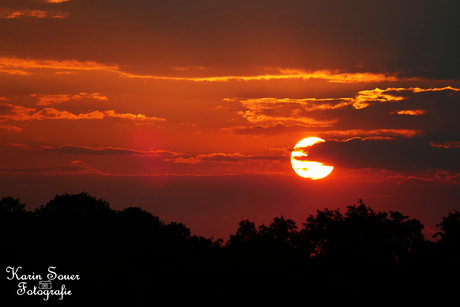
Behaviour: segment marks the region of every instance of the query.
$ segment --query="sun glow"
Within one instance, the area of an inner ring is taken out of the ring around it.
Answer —
[[[328,166],[324,165],[320,162],[305,160],[308,155],[306,148],[320,142],[325,142],[324,140],[316,137],[309,137],[298,142],[294,148],[291,154],[291,163],[294,170],[298,175],[304,178],[310,178],[314,180],[321,179],[329,175],[333,171],[333,166]]]

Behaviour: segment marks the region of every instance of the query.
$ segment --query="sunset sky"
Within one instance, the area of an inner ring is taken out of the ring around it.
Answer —
[[[398,211],[424,223],[426,235],[431,236],[442,217],[460,208],[460,24],[458,1],[409,0],[405,1],[333,0],[248,1],[184,0],[0,0],[0,197],[18,197],[32,209],[51,200],[56,194],[85,192],[109,202],[112,208],[141,207],[167,222],[178,221],[190,227],[192,234],[225,239],[237,229],[240,220],[247,218],[257,224],[268,224],[277,216],[294,219],[300,228],[307,216],[325,208],[343,210],[360,199],[376,211]],[[309,158],[335,167],[325,179],[313,180],[299,177],[291,167],[290,154],[300,140],[313,136],[326,140],[309,148]]]

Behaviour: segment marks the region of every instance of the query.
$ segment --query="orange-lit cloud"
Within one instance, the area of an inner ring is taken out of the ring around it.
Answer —
[[[360,109],[364,108],[368,106],[373,102],[401,101],[407,99],[406,97],[400,95],[394,94],[401,92],[410,92],[415,93],[430,92],[450,90],[451,91],[460,91],[460,88],[455,88],[448,86],[449,87],[423,89],[418,87],[402,88],[393,88],[381,89],[377,88],[372,90],[366,90],[360,91],[354,99],[353,105],[356,109]],[[421,115],[419,114],[410,114],[413,115]],[[397,113],[400,114],[406,114],[404,113]]]
[[[362,90],[354,97],[324,98],[304,98],[300,99],[288,98],[254,98],[248,99],[232,98],[234,99],[227,98],[223,101],[239,101],[245,110],[236,113],[251,122],[259,124],[272,127],[278,124],[282,124],[286,126],[293,126],[297,124],[306,127],[332,127],[338,120],[333,119],[327,120],[320,120],[314,119],[308,116],[308,112],[341,109],[351,106],[355,109],[361,109],[366,108],[377,102],[401,101],[408,98],[397,94],[403,91],[407,92],[418,93],[432,91],[441,91],[448,90],[459,91],[460,89],[448,87],[442,88],[431,88],[427,89],[415,88],[388,88],[383,90],[378,88],[371,90]],[[401,110],[394,113],[398,114],[419,115],[425,114],[427,110],[417,109],[415,110]]]
[[[65,18],[69,15],[66,13],[56,12],[52,12],[40,10],[12,10],[4,8],[0,8],[0,18],[10,19],[27,17],[42,18]]]
[[[351,130],[341,130],[321,131],[317,131],[313,133],[326,136],[333,137],[338,137],[355,138],[370,139],[366,137],[371,137],[376,136],[378,140],[383,138],[381,137],[401,137],[410,138],[421,134],[422,132],[421,130],[407,129],[376,129],[368,130],[356,129]]]
[[[72,100],[80,100],[84,98],[102,100],[108,100],[107,96],[102,96],[97,93],[90,94],[86,93],[78,93],[80,94],[72,95],[39,95],[33,94],[30,96],[37,97],[38,97],[39,101],[35,104],[40,105],[49,105],[55,103],[59,103],[66,102]]]
[[[0,129],[4,129],[8,131],[8,132],[12,131],[15,132],[19,132],[23,130],[22,128],[16,126],[10,125],[0,125]]]
[[[62,111],[52,108],[44,108],[38,111],[36,108],[28,108],[21,106],[17,106],[7,103],[0,103],[0,106],[4,106],[7,111],[0,115],[0,120],[12,120],[17,121],[51,119],[66,119],[70,120],[91,119],[102,119],[106,117],[110,117],[140,121],[166,121],[166,119],[154,117],[149,117],[142,114],[122,113],[118,113],[113,110],[103,111],[94,111],[86,113],[74,114],[67,111]]]
[[[432,88],[424,89],[416,87],[417,88],[411,88],[407,89],[414,92],[414,93],[427,92],[444,91],[447,90],[456,91],[460,91],[460,88],[455,88],[451,86],[446,86],[448,87],[438,88]],[[397,89],[393,89],[396,90],[406,90],[403,88],[399,88]]]
[[[35,119],[39,120],[46,119],[67,119],[71,120],[88,119],[103,119],[105,115],[103,112],[98,111],[94,111],[86,113],[81,113],[77,115],[66,111],[60,111],[53,108],[45,108],[31,115],[30,119]]]
[[[373,102],[400,101],[406,99],[403,97],[393,95],[395,94],[391,94],[385,93],[391,90],[391,89],[382,90],[378,88],[371,90],[366,90],[360,91],[354,99],[353,105],[355,109],[362,109],[367,107]]]
[[[252,123],[264,123],[278,124],[280,123],[289,125],[298,124],[311,127],[324,127],[331,126],[338,121],[335,120],[321,121],[305,116],[304,112],[319,109],[330,109],[342,107],[343,102],[327,104],[323,103],[325,101],[337,102],[337,100],[321,99],[286,99],[264,98],[259,99],[252,99],[240,100],[240,102],[246,110],[236,113]]]
[[[29,75],[31,74],[27,72],[22,70],[10,69],[1,69],[3,66],[0,65],[0,72],[2,72],[15,75],[15,74],[20,75]]]
[[[394,112],[392,112],[392,114],[409,115],[417,116],[418,115],[422,115],[426,113],[426,111],[422,109],[419,109],[415,110],[402,110]]]
[[[396,137],[401,137],[408,138],[413,137],[422,133],[422,130],[406,129],[372,129],[368,130],[360,129],[338,130],[313,130],[306,126],[298,125],[289,126],[281,124],[275,125],[260,125],[248,127],[246,126],[236,126],[224,128],[221,128],[220,131],[233,133],[240,135],[262,135],[271,136],[283,134],[303,132],[307,136],[316,136],[328,139],[349,139],[358,137],[364,139],[368,138],[379,139],[386,139]]]
[[[207,68],[200,66],[194,66],[178,67],[176,66],[172,68],[177,71],[196,70],[204,70]]]
[[[451,141],[449,142],[431,142],[430,145],[434,147],[445,148],[460,148],[460,142]]]
[[[59,61],[53,60],[27,59],[23,59],[8,57],[0,57],[0,71],[12,74],[19,74],[28,75],[38,70],[55,70],[98,71],[118,72],[118,65],[109,65],[100,63],[93,61],[85,61],[85,62],[74,60]]]
[[[329,70],[308,71],[297,69],[285,69],[281,68],[269,69],[275,72],[272,74],[237,76],[239,75],[227,76],[187,77],[152,75],[141,75],[122,71],[118,65],[111,65],[90,61],[82,62],[74,60],[61,61],[33,59],[21,59],[4,57],[0,59],[0,71],[19,74],[30,74],[32,69],[74,70],[93,70],[106,71],[119,74],[121,77],[130,78],[179,81],[210,82],[249,81],[283,80],[296,79],[306,80],[315,79],[319,79],[334,83],[362,83],[407,80],[413,80],[403,78],[396,75],[390,75],[370,73],[346,73]],[[175,71],[198,70],[205,70],[205,67],[197,66],[186,66],[184,67],[173,67]]]
[[[398,77],[397,75],[390,75],[370,73],[346,73],[338,71],[324,70],[314,71],[314,72],[297,69],[280,69],[280,72],[285,75],[298,76],[304,79],[324,79],[334,83],[365,83],[374,82],[393,81],[397,81],[403,79]]]
[[[166,119],[154,117],[149,117],[142,114],[138,114],[126,113],[117,113],[113,110],[107,110],[109,111],[104,111],[104,114],[109,117],[119,118],[132,120],[143,121],[166,121]]]
[[[0,121],[9,120],[19,121],[32,119],[30,115],[37,111],[36,110],[35,108],[29,108],[21,106],[16,106],[12,104],[8,103],[0,103],[0,105],[4,110],[0,115]]]
[[[278,73],[274,74],[270,74],[250,76],[221,76],[199,77],[171,77],[147,75],[140,75],[124,72],[120,72],[121,77],[132,78],[164,80],[184,81],[205,82],[217,82],[240,81],[253,81],[276,80],[301,79],[305,80],[314,79],[320,79],[335,83],[365,83],[372,82],[395,81],[404,79],[396,76],[387,76],[383,74],[365,73],[343,73],[327,70],[311,71],[307,71],[296,69],[274,69]]]
[[[252,99],[245,99],[239,100],[242,105],[250,109],[261,111],[267,109],[276,108],[276,106],[289,106],[301,107],[303,111],[330,110],[342,108],[351,104],[354,102],[354,98],[305,98],[301,99],[285,98],[281,99],[273,98],[256,98]],[[234,101],[238,99],[228,99],[228,98],[224,101]]]
[[[30,17],[45,18],[47,14],[47,12],[46,11],[38,10],[27,10],[17,11],[5,9],[3,8],[4,9],[0,9],[0,18],[6,18],[8,19],[26,17]]]
[[[61,3],[71,1],[69,0],[45,0],[42,2],[49,3]]]

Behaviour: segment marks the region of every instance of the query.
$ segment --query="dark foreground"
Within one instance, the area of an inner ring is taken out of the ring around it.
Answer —
[[[231,300],[244,304],[270,302],[280,299],[285,305],[300,301],[305,305],[315,302],[329,303],[349,301],[369,303],[380,301],[408,303],[431,296],[441,299],[456,294],[459,288],[458,275],[460,271],[460,212],[449,213],[440,223],[441,232],[437,234],[438,243],[426,240],[421,233],[423,226],[419,221],[407,217],[398,212],[375,212],[360,201],[357,205],[348,207],[347,212],[323,210],[310,217],[299,227],[291,220],[278,217],[270,225],[257,227],[249,220],[241,221],[237,232],[226,242],[191,235],[189,229],[181,223],[166,224],[157,217],[139,208],[131,207],[121,211],[112,210],[106,201],[82,193],[75,195],[60,195],[34,211],[27,211],[17,198],[5,197],[0,202],[0,237],[2,270],[1,301],[22,305],[55,305],[70,306],[96,302],[104,306],[113,304],[135,306],[176,305],[198,301],[205,305],[219,306]]]

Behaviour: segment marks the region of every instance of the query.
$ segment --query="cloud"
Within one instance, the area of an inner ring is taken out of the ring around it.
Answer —
[[[0,8],[0,18],[9,19],[21,18],[25,17],[44,18],[65,18],[69,15],[67,13],[57,12],[52,11],[34,10],[15,10],[4,8]]]
[[[176,66],[172,68],[177,71],[195,70],[203,70],[207,69],[207,68],[200,66],[194,66],[178,67]]]
[[[166,119],[154,117],[149,117],[142,114],[122,113],[118,113],[113,110],[103,111],[94,111],[86,113],[74,114],[67,111],[62,111],[52,108],[44,108],[38,111],[36,108],[28,108],[21,106],[17,106],[7,103],[0,103],[0,120],[12,120],[17,121],[51,119],[66,119],[70,120],[91,119],[103,119],[107,117],[126,119],[136,121],[166,121]]]
[[[0,125],[0,129],[4,129],[8,131],[8,132],[12,131],[15,132],[19,132],[23,130],[22,128],[16,126],[10,125]]]
[[[102,96],[97,93],[90,94],[86,93],[79,93],[81,94],[71,95],[64,95],[66,94],[58,95],[39,95],[33,94],[30,96],[38,97],[39,101],[35,104],[38,105],[49,105],[55,103],[59,103],[66,102],[72,100],[80,100],[84,98],[91,99],[104,100],[108,100],[107,96]]]
[[[372,138],[377,139],[381,137],[387,139],[389,139],[397,137],[410,138],[421,134],[423,132],[420,130],[406,129],[373,129],[369,130],[359,129],[355,129],[351,130],[341,130],[319,131],[313,133],[330,138],[338,137],[339,138],[348,138],[346,139],[355,138]]]
[[[320,143],[312,146],[308,151],[308,158],[314,161],[320,161],[326,164],[349,169],[377,169],[397,171],[414,171],[421,172],[434,169],[458,171],[460,168],[460,148],[451,148],[433,147],[426,140],[419,138],[410,138],[412,139],[394,140],[368,140],[354,139],[344,142],[329,141]]]
[[[131,78],[165,80],[182,81],[209,82],[247,81],[287,80],[292,79],[310,80],[311,79],[319,79],[334,83],[364,83],[389,81],[412,80],[422,80],[413,78],[409,79],[400,77],[397,75],[390,75],[371,73],[346,73],[337,71],[327,70],[308,71],[297,69],[292,69],[278,68],[274,69],[270,68],[271,70],[275,70],[277,74],[271,74],[247,76],[239,76],[235,75],[231,76],[220,76],[198,77],[172,77],[148,75],[141,75],[122,72],[120,73],[122,77]]]
[[[94,111],[86,113],[81,113],[77,115],[66,111],[60,111],[53,108],[45,108],[31,115],[29,119],[35,119],[39,120],[46,119],[66,119],[70,120],[91,119],[103,119],[106,115],[102,112],[98,111]]]
[[[92,168],[86,166],[72,165],[59,165],[61,166],[49,167],[25,168],[0,168],[0,173],[8,173],[31,174],[51,174],[55,175],[64,174],[95,174],[100,172]]]
[[[180,153],[172,152],[164,150],[156,150],[142,151],[131,149],[111,147],[95,147],[97,148],[83,146],[69,145],[65,145],[58,147],[42,146],[42,149],[46,151],[53,152],[69,154],[80,155],[106,156],[123,155],[123,156],[130,155],[152,156],[159,157],[170,157],[180,155]]]
[[[35,108],[29,108],[21,106],[16,106],[12,104],[8,103],[0,103],[0,121],[7,120],[12,120],[17,121],[28,120],[32,119],[31,113],[32,114],[37,111],[36,110]]]
[[[323,80],[333,83],[360,83],[383,82],[387,81],[392,82],[398,81],[421,80],[419,79],[401,77],[397,74],[384,74],[367,72],[363,73],[349,73],[331,70],[324,70],[308,71],[299,69],[281,68],[266,68],[275,72],[271,74],[252,75],[213,76],[201,77],[181,77],[177,76],[143,75],[121,71],[118,65],[112,65],[100,63],[93,61],[87,61],[83,62],[75,60],[58,61],[56,60],[31,59],[24,59],[8,57],[0,57],[0,71],[12,74],[20,74],[27,75],[33,72],[30,70],[44,69],[66,71],[78,70],[83,71],[105,71],[118,74],[120,77],[129,78],[160,80],[202,82],[218,82],[241,81],[259,81],[282,80],[313,80],[311,79]],[[184,67],[172,67],[176,71],[197,70],[202,71],[207,69],[205,67],[197,66],[188,66]]]
[[[362,129],[338,130],[318,130],[314,128],[313,129],[307,126],[299,125],[294,125],[290,126],[281,124],[269,125],[265,126],[261,125],[248,127],[244,126],[237,126],[219,129],[219,130],[240,135],[259,135],[272,136],[291,133],[296,133],[303,132],[306,136],[315,136],[324,137],[330,139],[338,138],[339,139],[347,139],[357,137],[383,137],[387,138],[402,137],[413,137],[422,133],[422,130],[406,129],[368,129],[370,130]]]
[[[20,143],[8,143],[7,145],[11,147],[19,149],[23,149],[28,150],[32,148],[29,145]]]
[[[289,125],[298,124],[310,127],[322,127],[331,126],[338,121],[336,120],[317,120],[306,116],[306,112],[317,109],[333,109],[334,107],[339,108],[343,103],[337,100],[309,99],[286,99],[265,98],[251,99],[240,100],[240,104],[247,110],[238,112],[236,113],[252,123],[291,124]],[[330,102],[325,104],[324,101]]]
[[[2,72],[14,75],[16,74],[19,75],[30,75],[30,73],[22,70],[10,69],[1,69],[3,66],[0,65],[0,72]]]
[[[413,137],[422,133],[435,132],[451,135],[459,132],[459,122],[455,115],[459,106],[457,102],[460,88],[447,87],[421,88],[417,87],[376,89],[359,91],[354,97],[318,98],[227,98],[223,101],[241,104],[240,110],[237,105],[236,114],[247,120],[248,124],[224,128],[220,130],[242,135],[277,135],[287,133],[298,133],[317,134],[331,138],[372,137]]]
[[[300,78],[305,79],[323,79],[333,83],[364,83],[377,82],[390,81],[392,82],[402,80],[419,80],[417,79],[407,79],[399,77],[397,74],[390,74],[368,73],[350,73],[330,70],[308,71],[297,69],[280,69],[280,72],[283,74],[302,77]]]
[[[360,109],[369,106],[371,102],[381,102],[400,101],[408,99],[408,94],[422,93],[427,92],[454,91],[459,92],[460,88],[454,88],[450,86],[439,88],[429,88],[425,89],[417,87],[403,88],[393,88],[381,89],[377,88],[372,90],[366,90],[360,91],[354,99],[355,100],[354,105],[356,109]]]
[[[299,99],[293,98],[253,98],[249,99],[229,98],[225,98],[224,101],[239,101],[248,111],[238,113],[252,122],[256,122],[265,120],[278,114],[285,120],[287,117],[292,119],[299,118],[306,112],[343,109],[351,105],[355,109],[362,109],[368,107],[374,103],[379,102],[401,101],[408,99],[407,93],[441,92],[439,91],[460,91],[460,88],[454,88],[449,86],[441,88],[432,88],[424,89],[416,87],[404,88],[394,88],[366,90],[359,91],[355,97],[321,98],[303,98]],[[401,114],[420,115],[425,113],[425,110],[401,110],[394,113]]]
[[[430,145],[434,147],[447,148],[460,148],[460,142],[451,141],[449,142],[431,142]]]
[[[104,111],[104,114],[109,117],[110,117],[133,120],[138,121],[166,121],[166,119],[154,117],[149,117],[142,114],[138,114],[126,113],[117,113],[113,110],[107,110],[109,111]]]
[[[26,17],[30,17],[45,18],[47,14],[47,12],[46,11],[38,10],[25,10],[19,11],[11,10],[3,8],[4,9],[0,9],[0,18],[4,18],[8,19]]]
[[[420,109],[416,110],[403,110],[392,112],[391,114],[409,115],[415,116],[420,115],[422,115],[426,113],[426,110]]]
[[[68,95],[43,95],[39,97],[39,101],[35,104],[40,105],[49,105],[55,103],[60,103],[68,101],[73,98]]]
[[[0,57],[0,71],[6,72],[12,74],[19,74],[28,75],[38,70],[50,70],[91,71],[99,71],[118,72],[118,65],[112,65],[104,64],[93,61],[87,61],[67,60],[61,61],[53,60],[31,59],[24,59],[9,57]]]
[[[179,157],[171,160],[175,163],[183,163],[194,164],[206,162],[223,163],[238,163],[251,160],[253,161],[257,160],[262,161],[281,161],[288,160],[287,156],[277,155],[278,156],[270,155],[244,155],[237,153],[228,154],[222,153],[215,153],[211,154],[200,154],[196,156],[192,157]]]
[[[43,0],[43,2],[48,3],[61,3],[71,1],[69,0]]]

